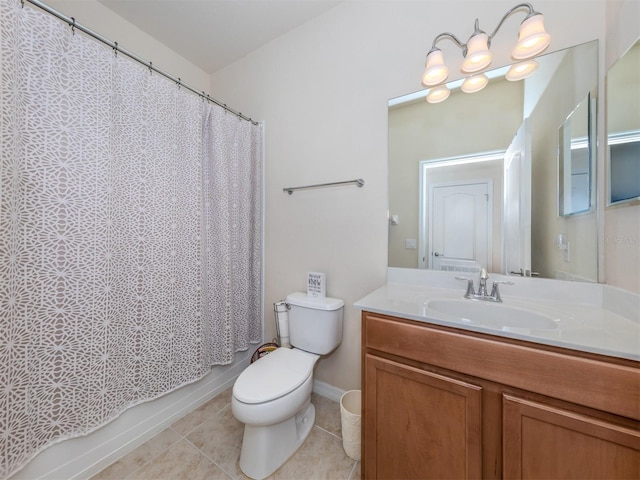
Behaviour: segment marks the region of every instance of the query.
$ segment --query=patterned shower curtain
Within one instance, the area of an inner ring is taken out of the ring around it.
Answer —
[[[0,478],[8,477],[44,448],[61,440],[89,433],[115,418],[126,409],[202,378],[212,365],[232,362],[234,353],[261,341],[261,201],[262,129],[198,98],[140,65],[117,55],[108,47],[78,34],[50,15],[12,0],[0,0],[0,142]]]

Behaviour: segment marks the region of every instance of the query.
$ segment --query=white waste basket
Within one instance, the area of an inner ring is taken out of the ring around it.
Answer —
[[[360,461],[361,441],[361,390],[351,390],[344,393],[340,399],[341,417],[342,433],[343,447],[347,456],[356,461]]]

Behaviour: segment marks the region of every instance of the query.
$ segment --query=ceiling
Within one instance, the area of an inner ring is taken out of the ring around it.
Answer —
[[[102,4],[135,25],[209,74],[221,69],[239,59],[268,42],[294,29],[337,5],[341,0],[97,0]]]

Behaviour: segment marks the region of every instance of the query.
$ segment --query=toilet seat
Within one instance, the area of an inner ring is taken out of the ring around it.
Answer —
[[[240,375],[233,386],[233,396],[238,400],[247,404],[257,404],[271,401],[286,395],[300,386],[309,378],[313,371],[313,366],[319,356],[297,349],[279,348],[248,366]]]

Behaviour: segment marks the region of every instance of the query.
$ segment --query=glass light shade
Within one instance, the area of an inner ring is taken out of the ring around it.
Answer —
[[[449,88],[445,85],[443,85],[430,89],[430,90],[426,97],[426,101],[433,104],[442,102],[448,98],[450,94]]]
[[[505,78],[510,81],[518,81],[523,79],[531,75],[538,67],[538,63],[534,60],[527,60],[522,62],[512,65],[506,74]]]
[[[461,68],[462,72],[468,73],[472,73],[480,71],[487,67],[491,63],[492,55],[488,47],[488,37],[486,33],[483,32],[474,34],[469,40],[467,44],[467,53]]]
[[[433,86],[445,81],[448,75],[448,69],[444,63],[442,50],[437,49],[433,49],[427,56],[425,70],[422,79],[423,86]]]
[[[544,16],[541,14],[536,14],[522,21],[519,32],[519,40],[512,52],[512,57],[519,60],[523,59],[527,59],[537,55],[546,49],[550,43],[550,35],[545,31],[544,24]]]
[[[468,77],[464,80],[461,86],[461,90],[466,93],[474,93],[479,91],[483,89],[487,85],[489,80],[487,76],[483,73]]]

